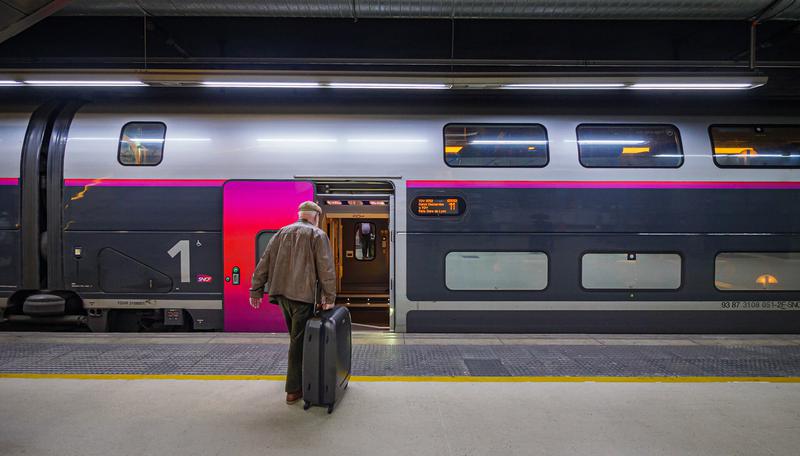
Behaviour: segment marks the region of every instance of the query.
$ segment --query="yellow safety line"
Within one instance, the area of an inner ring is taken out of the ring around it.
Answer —
[[[787,383],[800,383],[800,377],[771,377],[683,376],[668,377],[652,376],[634,376],[630,377],[614,376],[513,376],[509,377],[493,376],[354,376],[350,378],[354,382],[488,382],[506,383],[510,382],[537,383],[560,382],[582,383],[589,382],[616,383],[720,383],[743,382]],[[0,378],[33,379],[67,379],[90,380],[245,380],[284,381],[286,376],[281,375],[201,375],[179,374],[49,374],[27,373],[0,373]]]

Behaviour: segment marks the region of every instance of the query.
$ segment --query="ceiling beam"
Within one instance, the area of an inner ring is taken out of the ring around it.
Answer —
[[[0,44],[13,37],[60,10],[72,1],[70,0],[54,0],[47,3],[39,9],[6,27],[0,30]]]

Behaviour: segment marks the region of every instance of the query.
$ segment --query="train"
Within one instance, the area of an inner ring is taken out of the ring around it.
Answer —
[[[247,97],[109,97],[93,100],[65,97],[0,103],[0,314],[8,324],[76,324],[97,332],[154,330],[275,332],[286,331],[277,306],[250,307],[247,299],[251,273],[272,233],[295,220],[298,203],[313,199],[325,210],[321,226],[330,236],[337,273],[337,304],[350,307],[356,325],[395,332],[652,333],[788,333],[800,331],[800,121],[790,110],[751,109],[686,98],[672,104],[639,99],[619,104],[587,99],[518,102],[508,107],[490,96],[466,107],[451,102],[425,103],[422,93],[385,99],[346,95],[339,98],[275,96],[266,100]]]

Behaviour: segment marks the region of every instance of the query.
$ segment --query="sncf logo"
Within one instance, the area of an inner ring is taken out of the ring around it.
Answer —
[[[208,283],[212,282],[212,276],[205,274],[198,274],[196,278],[198,283]]]

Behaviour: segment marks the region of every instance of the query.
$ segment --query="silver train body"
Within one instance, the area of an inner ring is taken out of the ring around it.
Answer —
[[[247,288],[254,261],[249,243],[244,257],[226,245],[237,224],[257,216],[274,225],[268,214],[290,213],[309,188],[317,201],[384,201],[388,207],[389,327],[398,332],[792,332],[800,328],[800,289],[794,276],[800,253],[800,172],[793,168],[727,168],[716,165],[709,130],[712,125],[797,125],[800,117],[714,111],[700,114],[658,113],[658,106],[628,110],[538,107],[494,109],[489,105],[460,109],[394,101],[385,105],[368,101],[235,103],[158,101],[66,103],[3,108],[0,117],[0,221],[0,304],[8,321],[58,321],[72,317],[96,330],[114,329],[113,321],[149,319],[165,326],[220,330],[276,330],[268,325],[236,326],[249,316],[242,290]],[[673,125],[679,132],[683,161],[677,168],[589,168],[580,163],[576,127],[586,125]],[[448,125],[518,125],[540,125],[546,130],[548,161],[544,167],[452,167],[446,163],[444,128]],[[118,152],[130,123],[165,125],[160,162],[151,166],[125,165]],[[763,266],[761,288],[721,283],[727,254],[753,254],[755,259],[737,266],[740,275]],[[459,202],[458,215],[418,213],[420,199]],[[265,186],[264,194],[234,209],[236,195],[258,187],[235,186],[230,183],[287,183],[288,187]],[[620,266],[622,286],[591,286],[592,267],[601,269],[601,283]],[[678,276],[674,284],[635,286],[648,281],[646,274]],[[771,271],[770,254],[777,254],[781,262]],[[287,188],[297,189],[292,198],[281,200]]]

